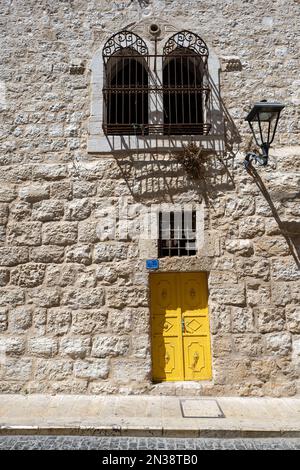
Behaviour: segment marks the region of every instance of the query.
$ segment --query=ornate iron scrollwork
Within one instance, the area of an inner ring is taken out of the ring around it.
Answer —
[[[107,63],[108,59],[119,51],[123,49],[129,48],[135,50],[139,54],[143,56],[148,55],[148,48],[146,44],[142,38],[136,34],[131,31],[124,30],[115,34],[108,39],[105,44],[103,48],[103,57],[104,63]]]
[[[203,40],[199,36],[192,32],[185,30],[175,33],[175,34],[169,38],[164,47],[163,52],[164,55],[168,55],[178,49],[182,48],[189,49],[193,51],[197,54],[204,57],[208,57],[209,53],[207,46]]]

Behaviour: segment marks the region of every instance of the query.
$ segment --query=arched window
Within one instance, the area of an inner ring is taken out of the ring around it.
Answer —
[[[173,35],[166,43],[163,52],[163,98],[164,120],[164,134],[187,135],[193,135],[208,134],[210,126],[205,121],[205,105],[209,91],[207,84],[205,85],[204,79],[206,76],[207,68],[208,48],[202,39],[195,34],[188,31],[182,31]]]
[[[108,135],[143,135],[148,134],[148,69],[146,59],[148,55],[148,49],[145,43],[140,37],[133,33],[125,30],[118,33],[111,37],[105,44],[103,50],[103,57],[105,72],[105,81],[103,90],[104,100],[104,111],[103,130]]]

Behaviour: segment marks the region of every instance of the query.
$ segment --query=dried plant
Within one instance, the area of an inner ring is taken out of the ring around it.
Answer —
[[[215,152],[209,149],[205,149],[201,146],[198,146],[195,142],[191,142],[186,145],[183,144],[183,151],[176,155],[178,161],[182,164],[186,171],[193,179],[202,180],[206,178],[208,173],[208,163],[211,156],[216,154]]]

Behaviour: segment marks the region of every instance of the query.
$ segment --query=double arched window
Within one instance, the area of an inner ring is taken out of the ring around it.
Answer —
[[[147,44],[135,33],[126,30],[113,35],[105,44],[103,51],[103,58],[105,70],[103,128],[106,135],[146,135],[151,134],[174,135],[199,135],[209,133],[210,126],[205,120],[205,108],[210,87],[206,86],[208,49],[203,40],[195,34],[188,31],[182,31],[173,35],[164,45],[162,54],[149,55]]]

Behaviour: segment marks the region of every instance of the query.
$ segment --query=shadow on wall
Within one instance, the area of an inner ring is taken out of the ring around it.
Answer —
[[[281,233],[285,239],[288,245],[290,252],[293,257],[298,268],[300,269],[300,222],[289,221],[285,221],[285,222],[281,220],[268,191],[256,169],[250,164],[247,169],[248,173],[252,176],[254,181],[258,187],[265,198],[272,212],[273,216],[277,223]],[[298,198],[300,195],[300,193],[298,193]]]
[[[136,145],[127,145],[123,152],[115,152],[116,161],[134,199],[141,202],[174,202],[174,197],[192,190],[203,196],[207,204],[217,190],[231,190],[235,188],[233,168],[236,155],[241,138],[239,133],[221,97],[219,90],[211,78],[209,76],[210,95],[206,104],[210,121],[212,126],[209,135],[205,136],[145,136],[143,148],[136,149]],[[194,147],[195,152],[188,157],[190,146]]]

